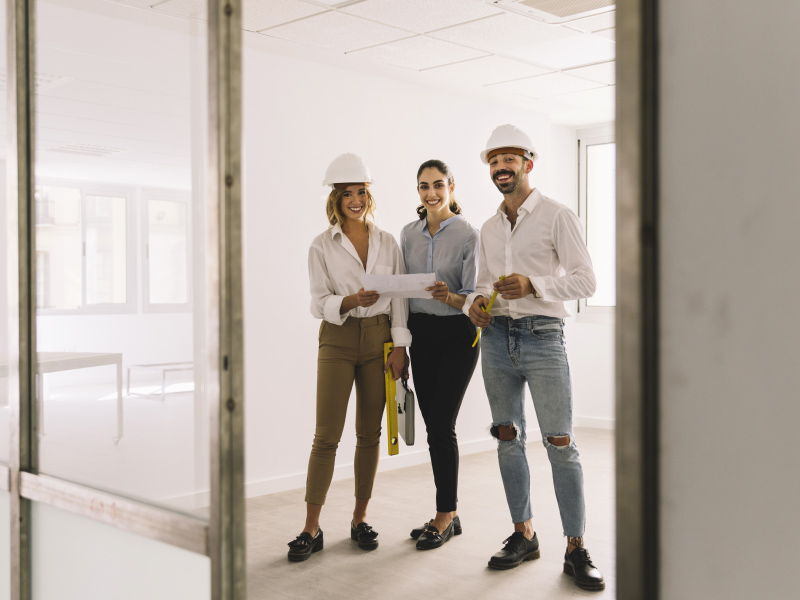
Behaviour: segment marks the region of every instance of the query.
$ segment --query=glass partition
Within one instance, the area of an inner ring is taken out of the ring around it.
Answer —
[[[189,12],[176,5],[172,15],[149,8],[152,2],[87,0],[77,3],[39,1],[37,8],[36,183],[37,349],[39,353],[36,398],[39,410],[40,473],[186,511],[203,511],[208,502],[208,411],[202,383],[206,312],[205,286],[206,216],[203,181],[206,161],[207,81],[206,22],[191,18],[206,13],[205,1],[194,1]]]

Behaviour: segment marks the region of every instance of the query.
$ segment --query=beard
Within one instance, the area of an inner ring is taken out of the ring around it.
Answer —
[[[524,170],[520,170],[516,172],[508,170],[502,170],[495,173],[493,181],[499,191],[505,195],[513,193],[523,182],[525,175]],[[514,177],[508,181],[502,184],[498,183],[496,179],[498,176],[504,174],[510,174]]]

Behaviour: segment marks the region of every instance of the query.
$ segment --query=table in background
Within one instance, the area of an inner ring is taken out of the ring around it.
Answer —
[[[57,372],[102,366],[116,365],[117,401],[117,429],[116,436],[111,436],[115,444],[123,437],[123,409],[122,386],[122,353],[91,353],[69,352],[38,352],[37,357],[36,382],[36,397],[38,405],[38,427],[40,435],[44,435],[44,375]],[[0,363],[0,377],[8,377],[8,363]]]

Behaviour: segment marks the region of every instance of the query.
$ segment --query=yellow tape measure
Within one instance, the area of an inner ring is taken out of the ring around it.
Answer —
[[[483,312],[489,313],[498,294],[498,290],[495,290],[492,295],[486,307],[482,307]],[[481,335],[481,328],[478,328],[478,332],[474,342],[473,341],[472,347],[475,347]],[[499,280],[502,280],[506,277],[502,274],[499,278]]]

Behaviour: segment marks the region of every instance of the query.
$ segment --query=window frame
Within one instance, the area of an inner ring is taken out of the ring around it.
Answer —
[[[588,220],[587,173],[587,150],[588,146],[616,143],[614,125],[606,125],[578,131],[578,183],[579,191],[578,214],[582,224],[585,242],[588,246],[590,234]],[[587,299],[583,298],[578,301],[578,314],[582,316],[599,315],[614,315],[616,311],[616,306],[591,306],[587,304]]]
[[[60,179],[44,177],[36,179],[35,186],[73,187],[80,190],[81,202],[81,222],[80,226],[81,244],[81,305],[75,309],[59,308],[37,308],[37,315],[88,315],[111,314],[134,314],[138,312],[137,274],[138,270],[137,257],[136,196],[136,188],[109,184],[95,183],[78,180]],[[108,196],[126,198],[126,303],[118,303],[87,304],[86,227],[87,196]]]
[[[139,192],[141,228],[141,271],[142,313],[179,313],[192,312],[193,271],[192,250],[192,211],[191,192],[183,190],[171,190],[152,188],[141,188]],[[150,302],[149,236],[150,232],[149,223],[149,200],[160,200],[183,203],[186,210],[186,287],[186,295],[187,301],[183,303],[154,303]]]

